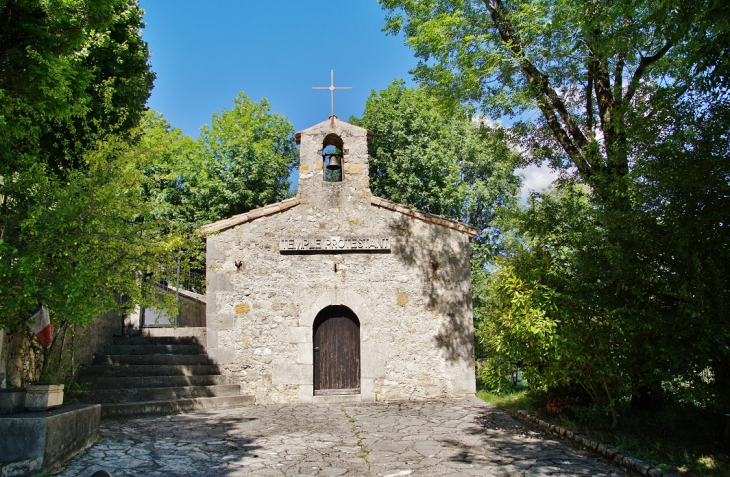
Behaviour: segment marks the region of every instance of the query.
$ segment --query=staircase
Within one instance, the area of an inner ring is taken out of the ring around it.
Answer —
[[[229,384],[228,376],[221,375],[219,369],[208,357],[198,338],[193,336],[178,337],[172,336],[114,337],[113,343],[105,346],[103,354],[94,356],[94,364],[82,368],[79,375],[79,381],[86,384],[87,393],[72,396],[82,403],[98,403],[102,405],[102,418],[109,418],[156,414],[167,414],[200,410],[232,408],[254,404],[254,396],[241,395],[240,385]]]

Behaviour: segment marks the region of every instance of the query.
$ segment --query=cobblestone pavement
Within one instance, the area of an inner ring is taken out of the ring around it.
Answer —
[[[172,416],[102,422],[101,441],[58,473],[63,476],[89,476],[98,470],[108,470],[114,477],[187,475],[206,476],[235,476],[242,475],[275,476],[317,475],[324,476],[496,476],[541,475],[580,476],[592,475],[617,476],[626,474],[611,466],[601,463],[589,455],[512,418],[495,407],[473,399],[396,402],[349,405],[298,405],[249,407]]]

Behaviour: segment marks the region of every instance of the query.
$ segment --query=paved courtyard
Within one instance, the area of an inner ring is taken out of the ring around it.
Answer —
[[[625,474],[585,453],[512,418],[495,407],[473,399],[416,401],[349,405],[303,405],[251,407],[172,416],[103,422],[100,442],[58,473],[64,476],[89,476],[98,470],[108,470],[114,477],[187,475],[206,476],[235,476],[242,475],[275,476],[317,475],[324,476],[492,476],[541,475],[584,476],[588,475],[617,476]]]

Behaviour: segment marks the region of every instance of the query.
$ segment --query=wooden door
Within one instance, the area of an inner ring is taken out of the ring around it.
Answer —
[[[342,394],[360,394],[360,343],[359,322],[353,312],[344,306],[331,306],[322,310],[315,320],[313,332],[314,336],[314,395]]]

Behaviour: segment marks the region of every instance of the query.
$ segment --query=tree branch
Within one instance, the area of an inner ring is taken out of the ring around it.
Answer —
[[[614,93],[615,102],[618,104],[622,102],[623,90],[623,72],[625,65],[625,52],[621,51],[618,55],[617,62],[614,74]]]
[[[601,34],[599,30],[594,30],[589,38],[587,38],[587,42],[589,61],[587,62],[589,75],[593,77],[598,109],[602,127],[602,130],[606,133],[606,126],[612,121],[612,111],[615,104],[613,95],[611,89],[609,72],[606,58],[596,54],[596,50],[593,46]]]
[[[638,87],[640,80],[648,66],[659,60],[670,50],[673,45],[673,41],[668,41],[656,54],[646,57],[642,56],[640,63],[633,75],[625,96],[625,101],[630,103]]]
[[[593,117],[593,77],[589,74],[585,90],[586,104],[586,129],[588,134],[592,134],[593,126],[594,128]]]
[[[502,40],[510,50],[519,64],[530,86],[533,90],[539,107],[546,119],[549,126],[565,151],[571,158],[581,174],[586,180],[591,176],[593,165],[586,161],[581,150],[587,145],[588,141],[565,106],[562,100],[549,82],[547,76],[538,70],[525,56],[518,37],[512,25],[505,17],[505,8],[501,0],[482,0],[490,14],[493,22],[499,33]],[[559,120],[558,114],[562,118],[565,129]]]

